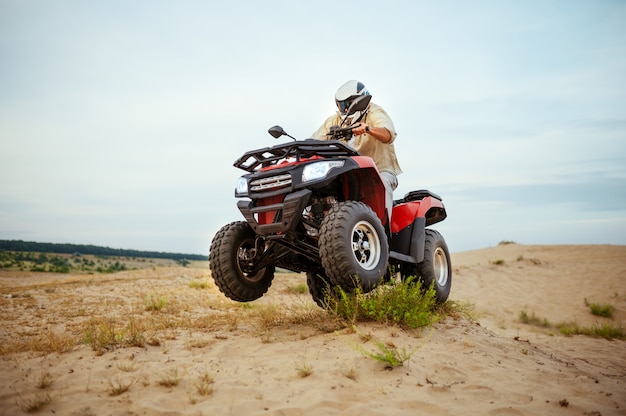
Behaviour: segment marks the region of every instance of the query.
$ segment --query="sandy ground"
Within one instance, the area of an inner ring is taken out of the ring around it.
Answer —
[[[626,316],[626,246],[531,246],[512,244],[452,255],[454,271],[451,299],[472,309],[473,320],[464,316],[448,319],[420,332],[377,323],[358,323],[355,328],[341,328],[328,319],[302,290],[305,277],[291,274],[278,274],[266,297],[249,304],[238,304],[225,299],[214,286],[207,267],[159,267],[102,275],[66,275],[2,271],[0,275],[1,346],[0,365],[0,415],[15,415],[39,407],[38,414],[73,415],[559,415],[626,415],[626,341],[563,335],[553,325],[567,322],[586,327],[607,324],[620,327]],[[410,356],[403,365],[390,369],[364,352],[376,352],[380,343]],[[587,303],[609,304],[614,307],[612,319],[592,315]],[[550,322],[547,328],[520,323],[521,312]],[[98,344],[92,339],[109,337],[115,342]]]

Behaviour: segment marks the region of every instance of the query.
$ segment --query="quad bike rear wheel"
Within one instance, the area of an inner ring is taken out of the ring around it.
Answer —
[[[406,280],[411,277],[413,277],[422,282],[423,288],[428,288],[432,284],[435,290],[437,303],[442,303],[446,301],[450,292],[452,280],[452,271],[449,251],[446,243],[443,237],[439,232],[430,229],[426,229],[424,259],[421,263],[416,264],[408,263],[403,263],[401,269],[401,276],[402,280]]]
[[[275,270],[275,266],[268,266],[255,271],[253,267],[255,259],[261,254],[255,244],[255,233],[245,221],[238,221],[226,225],[217,232],[211,244],[209,257],[211,274],[219,290],[230,299],[241,302],[248,302],[259,298],[265,294],[271,285]]]
[[[320,230],[319,247],[322,265],[331,283],[349,292],[360,286],[364,293],[368,292],[377,286],[381,281],[387,269],[389,251],[387,238],[381,222],[369,206],[361,202],[353,201],[345,201],[332,207],[322,222]]]

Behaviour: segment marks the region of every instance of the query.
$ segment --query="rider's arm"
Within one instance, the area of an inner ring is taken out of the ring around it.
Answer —
[[[387,113],[379,106],[371,102],[370,108],[363,123],[362,129],[354,133],[357,134],[362,134],[366,133],[368,134],[379,142],[387,144],[389,143],[393,143],[396,137],[396,134],[394,125]],[[370,132],[366,131],[367,126],[369,126]]]
[[[353,135],[360,135],[366,133],[373,137],[377,140],[383,143],[390,143],[392,136],[390,132],[387,128],[383,127],[379,127],[371,126],[367,124],[361,123],[353,128]]]

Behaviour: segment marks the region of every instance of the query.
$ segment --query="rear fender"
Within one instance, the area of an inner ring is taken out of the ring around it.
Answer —
[[[442,201],[430,196],[428,196],[420,200],[402,203],[394,206],[391,223],[391,232],[398,232],[413,222],[415,218],[421,217],[425,218],[425,226],[429,226],[445,219],[447,215]]]
[[[390,251],[390,257],[404,262],[413,263],[421,263],[424,258],[425,236],[425,218],[418,216],[413,222],[397,232],[392,232]],[[393,223],[393,215],[392,220]]]
[[[425,227],[441,221],[446,218],[445,208],[441,200],[430,196],[427,196],[420,200],[401,203],[394,207],[391,222],[391,231],[392,235],[391,250],[391,257],[403,261],[413,263],[419,263],[423,261],[424,257],[425,233]]]

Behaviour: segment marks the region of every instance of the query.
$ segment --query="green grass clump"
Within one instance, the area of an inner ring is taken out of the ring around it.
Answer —
[[[589,327],[581,327],[575,323],[564,323],[552,324],[546,318],[541,319],[534,314],[530,315],[524,311],[520,311],[520,322],[527,324],[550,329],[558,329],[562,334],[567,336],[578,335],[583,335],[598,338],[604,338],[610,340],[614,339],[625,340],[626,338],[626,334],[621,325],[614,325],[608,324],[596,325]]]
[[[333,296],[327,296],[328,310],[339,317],[353,323],[359,321],[376,321],[386,323],[392,323],[413,329],[427,326],[438,320],[439,315],[436,309],[436,293],[432,286],[426,289],[422,287],[421,283],[412,279],[390,285],[385,285],[365,295],[358,287],[354,292],[349,293],[341,289],[336,290]]]
[[[406,349],[398,350],[398,348],[393,345],[389,345],[382,342],[377,342],[376,345],[378,350],[373,352],[362,350],[361,352],[366,356],[384,364],[386,369],[392,369],[399,366],[403,366],[406,361],[416,352],[414,351],[406,351]]]
[[[294,286],[291,286],[288,288],[288,292],[294,294],[306,294],[308,291],[308,286],[305,284],[298,284]]]
[[[525,311],[520,311],[520,321],[525,324],[541,327],[548,328],[552,327],[552,324],[545,318],[542,319],[536,316],[534,312],[530,315]]]
[[[96,320],[89,322],[83,332],[83,342],[91,347],[95,351],[102,351],[118,347],[127,346],[143,347],[145,344],[145,339],[144,330],[141,324],[132,318],[127,325],[123,327],[112,319],[105,319],[100,321]]]
[[[599,325],[595,325],[591,327],[580,327],[576,324],[560,324],[559,327],[561,333],[567,336],[576,335],[583,335],[610,340],[615,339],[626,340],[626,334],[621,326],[607,324]]]
[[[145,298],[145,310],[148,311],[159,311],[164,308],[167,304],[167,299],[163,297],[157,297],[153,295]]]
[[[189,283],[189,287],[191,288],[198,289],[207,289],[209,286],[209,284],[207,280],[205,279],[203,280],[193,280]]]
[[[589,303],[585,298],[585,305],[589,307],[592,314],[596,316],[611,318],[613,314],[614,308],[611,304],[605,304]]]

